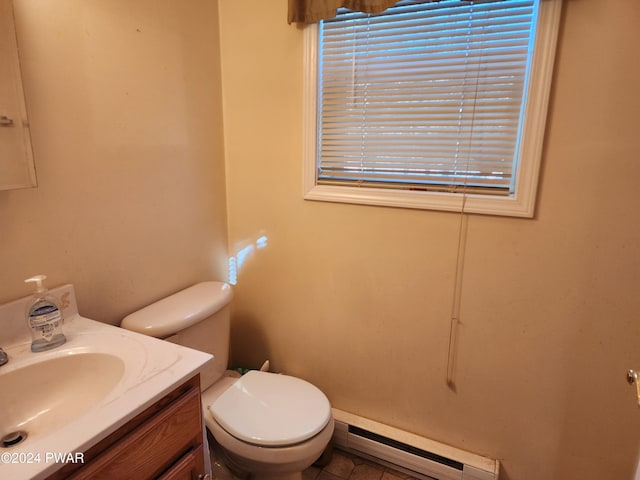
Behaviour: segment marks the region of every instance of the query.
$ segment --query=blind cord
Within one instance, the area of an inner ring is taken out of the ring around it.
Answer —
[[[458,328],[460,324],[460,313],[462,297],[462,289],[468,226],[468,217],[465,212],[467,197],[468,175],[466,175],[464,180],[458,232],[457,251],[456,255],[454,285],[450,319],[450,325],[448,349],[446,381],[448,388],[455,392],[456,388],[455,377],[458,341]],[[470,140],[474,133],[476,105],[479,87],[480,67],[476,72],[470,129]],[[469,28],[470,30],[474,14],[473,7],[474,3],[472,0],[469,15]],[[471,158],[471,151],[468,150],[465,172],[469,172],[469,166]],[[482,63],[482,54],[479,61]]]
[[[460,321],[460,310],[462,294],[462,285],[466,247],[468,220],[464,210],[466,199],[466,191],[463,195],[459,226],[458,239],[458,246],[456,258],[454,285],[452,304],[451,308],[450,325],[447,366],[447,376],[446,381],[449,388],[454,391],[456,390],[455,379],[455,371],[457,347],[457,332]]]

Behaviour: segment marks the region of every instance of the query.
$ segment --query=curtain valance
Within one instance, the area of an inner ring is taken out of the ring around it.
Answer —
[[[400,2],[400,0],[288,0],[288,24],[297,23],[308,24],[335,17],[339,8],[345,8],[352,11],[373,14],[380,13]],[[475,0],[475,3],[487,3],[503,0]],[[438,2],[442,0],[426,0],[433,2]],[[471,0],[460,0],[463,1],[473,1]]]
[[[288,17],[289,24],[294,23],[313,23],[321,20],[335,17],[337,9],[341,7],[354,11],[359,11],[367,13],[379,13],[396,4],[398,0],[289,0]]]

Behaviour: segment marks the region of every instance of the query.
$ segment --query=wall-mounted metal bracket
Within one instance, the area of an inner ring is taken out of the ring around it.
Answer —
[[[626,376],[627,382],[631,385],[635,384],[636,386],[636,394],[639,407],[640,405],[640,383],[638,380],[638,373],[631,369],[627,372]]]
[[[6,116],[2,115],[1,117],[0,115],[0,127],[10,127],[14,126],[14,121]]]

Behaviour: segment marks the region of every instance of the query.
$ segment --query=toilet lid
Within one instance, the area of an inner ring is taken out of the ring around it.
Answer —
[[[289,376],[257,371],[251,371],[237,380],[208,407],[217,423],[233,436],[248,443],[267,446],[285,446],[301,442],[314,436],[326,426],[331,417],[330,403],[325,395],[315,386],[301,379]]]

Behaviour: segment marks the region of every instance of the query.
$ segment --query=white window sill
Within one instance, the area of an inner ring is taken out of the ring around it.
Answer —
[[[514,196],[496,197],[487,195],[469,194],[464,195],[452,193],[412,191],[401,191],[362,187],[313,185],[305,191],[304,199],[320,201],[394,207],[459,212],[464,208],[464,212],[470,213],[531,218],[533,214],[534,199],[525,199]]]

